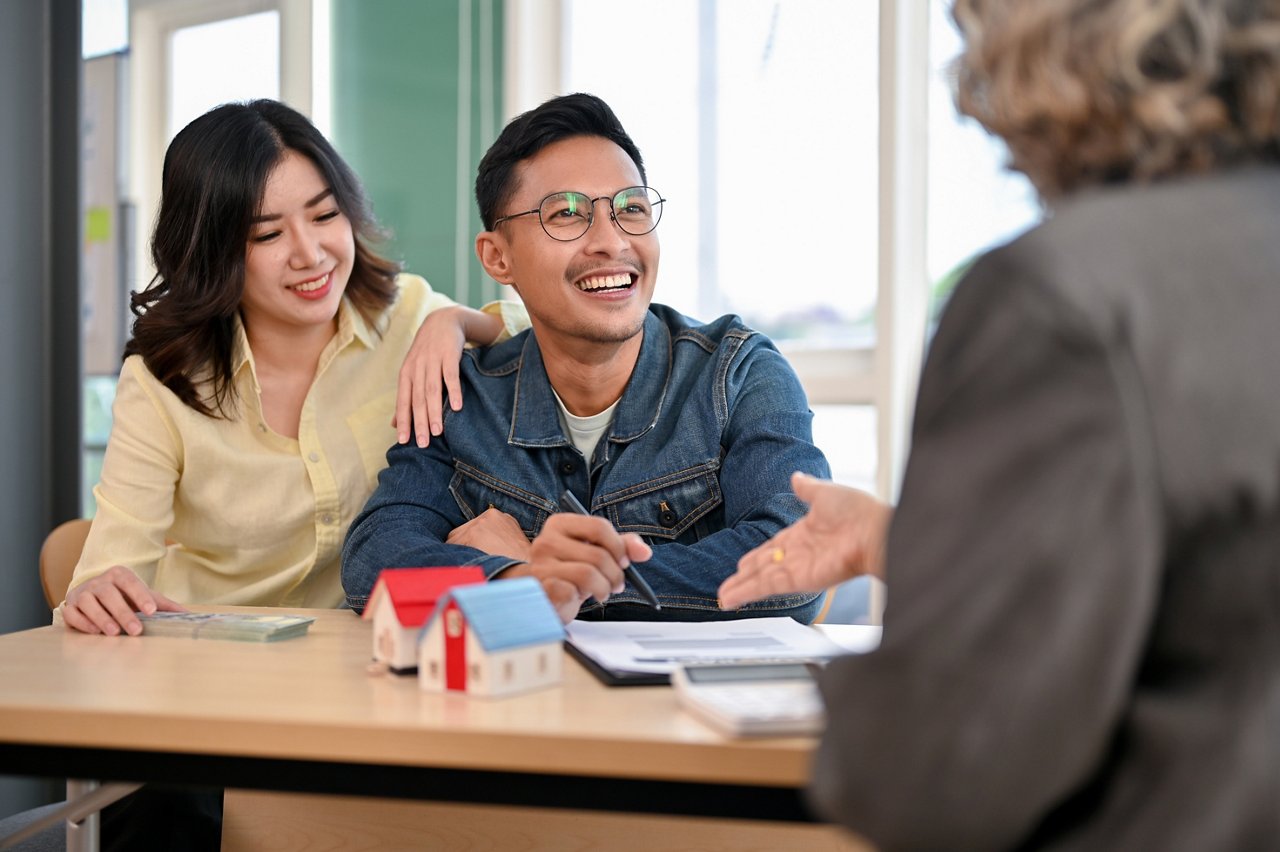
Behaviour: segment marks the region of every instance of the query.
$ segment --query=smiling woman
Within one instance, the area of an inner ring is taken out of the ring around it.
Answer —
[[[389,446],[408,434],[407,416],[393,426],[398,376],[408,353],[427,366],[416,380],[425,410],[414,410],[421,444],[427,437],[426,421],[439,422],[442,380],[453,388],[464,336],[486,344],[524,324],[522,311],[495,306],[495,316],[456,306],[418,277],[402,274],[370,246],[379,233],[357,177],[303,115],[274,100],[215,107],[177,134],[165,157],[161,204],[151,248],[157,274],[145,291],[133,295],[134,335],[126,347],[92,527],[59,615],[70,629],[114,636],[142,632],[136,613],[183,609],[184,604],[333,607],[342,603],[338,553],[347,526],[371,492]],[[146,789],[103,811],[106,848],[217,848],[221,796],[163,799]]]
[[[370,247],[379,233],[358,179],[305,117],[274,100],[218,106],[178,133],[166,154],[161,205],[151,247],[158,274],[148,288],[132,298],[137,320],[126,350],[101,482],[95,490],[98,512],[61,612],[67,626],[89,632],[138,633],[137,610],[176,609],[191,603],[329,607],[341,603],[337,554],[346,526],[372,490],[385,450],[400,437],[392,424],[398,371],[412,345],[424,355],[438,410],[441,375],[452,382],[464,335],[486,343],[507,329],[500,305],[493,316],[454,305],[416,276],[404,275]],[[418,415],[418,430],[426,440],[425,421],[439,419],[439,410]]]

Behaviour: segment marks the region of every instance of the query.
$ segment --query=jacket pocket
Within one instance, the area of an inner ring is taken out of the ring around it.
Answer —
[[[514,486],[466,464],[457,461],[449,489],[461,511],[467,520],[473,519],[491,507],[510,515],[516,520],[527,537],[531,539],[538,534],[549,515],[555,511],[555,506],[543,498]]]
[[[723,503],[718,477],[719,460],[716,459],[601,496],[599,503],[604,508],[611,523],[621,532],[631,532],[660,539],[677,540]]]

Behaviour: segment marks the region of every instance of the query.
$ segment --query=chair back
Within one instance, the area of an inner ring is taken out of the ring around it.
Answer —
[[[47,603],[54,610],[65,598],[75,567],[78,562],[91,525],[90,519],[73,519],[60,524],[51,531],[44,541],[39,556],[39,568],[42,587]]]

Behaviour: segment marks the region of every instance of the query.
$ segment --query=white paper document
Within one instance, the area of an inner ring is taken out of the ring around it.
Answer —
[[[750,661],[823,660],[849,652],[817,630],[786,617],[704,622],[572,622],[566,627],[571,644],[607,669],[617,671],[668,673],[683,665]]]

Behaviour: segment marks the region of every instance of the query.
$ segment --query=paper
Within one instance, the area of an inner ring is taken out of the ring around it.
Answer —
[[[809,660],[827,659],[845,653],[844,649],[813,628],[803,625],[788,617],[774,617],[705,622],[572,622],[566,627],[571,643],[606,669],[614,671],[669,673],[684,665],[750,661]]]

